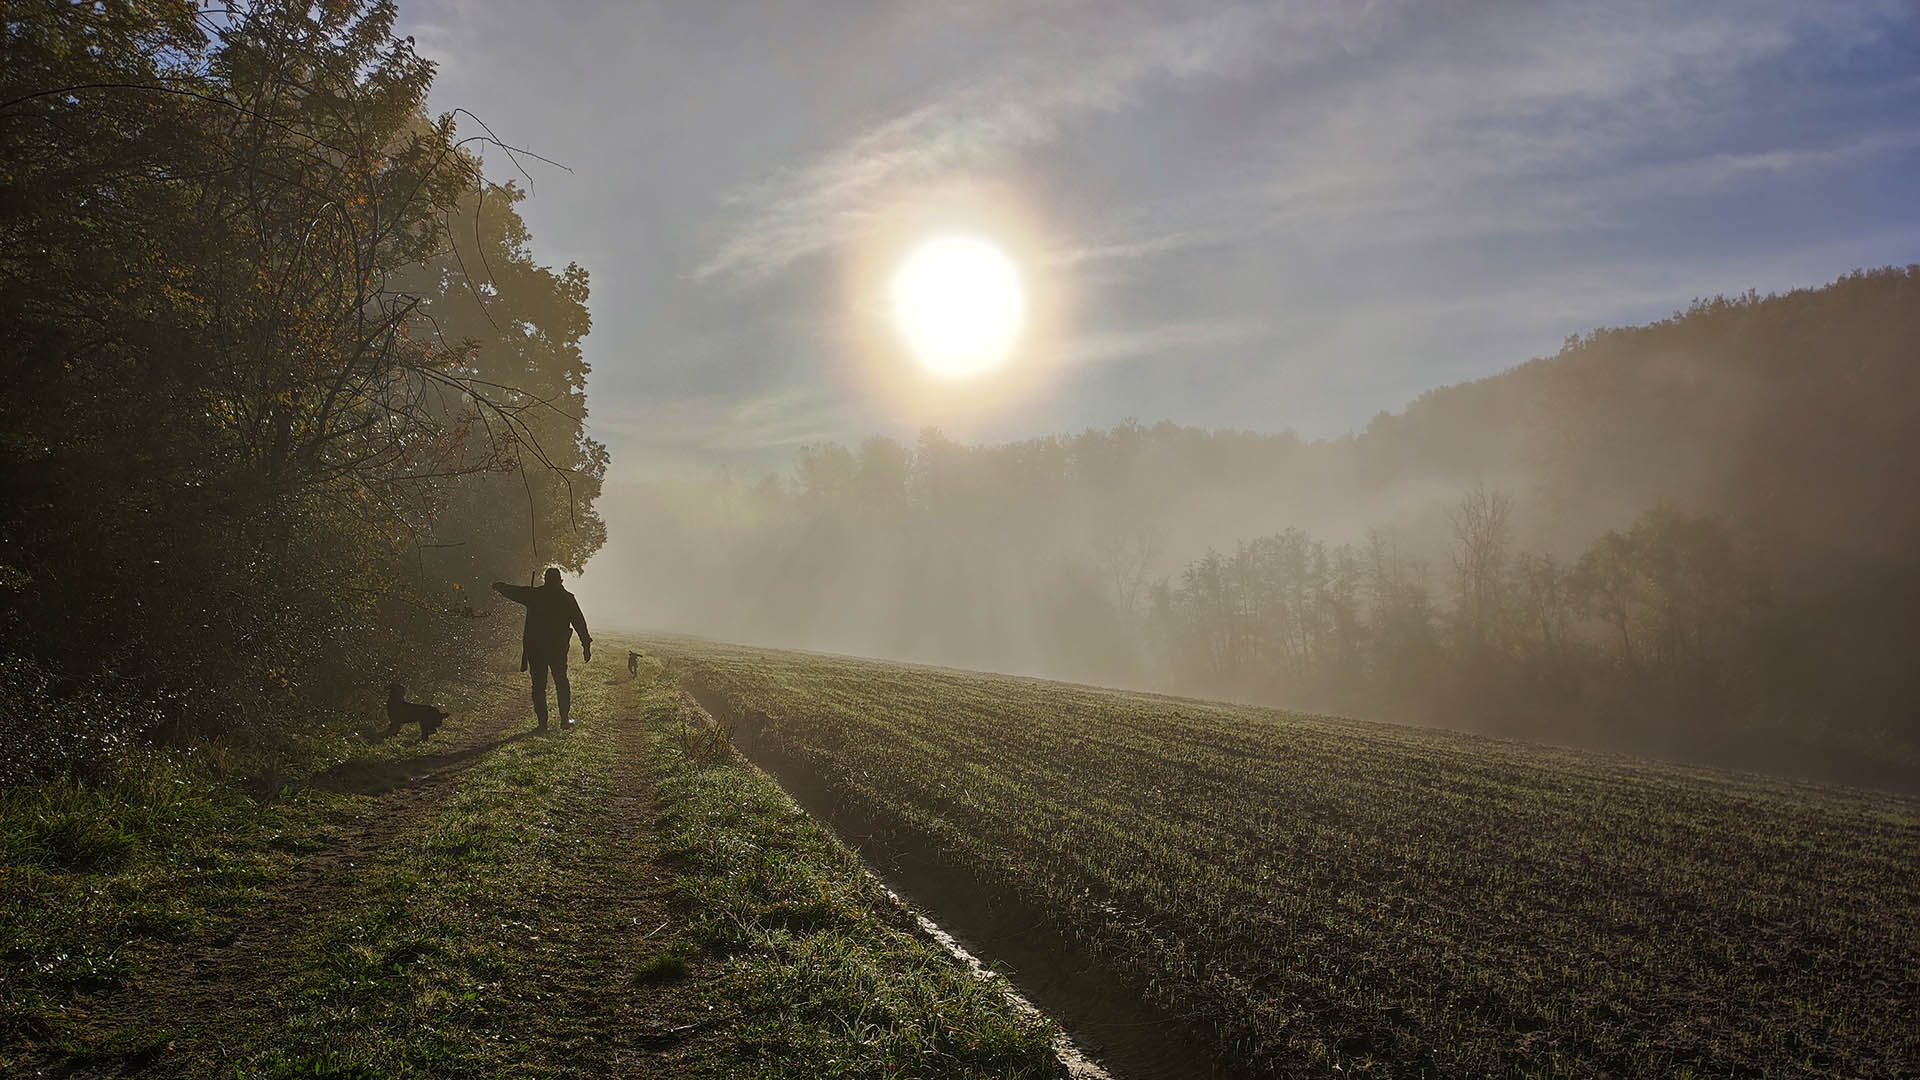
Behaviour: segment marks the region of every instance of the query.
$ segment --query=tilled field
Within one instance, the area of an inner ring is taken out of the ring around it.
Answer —
[[[675,640],[649,641],[687,686],[735,725],[738,742],[795,768],[880,845],[1028,919],[1154,1008],[1190,1022],[1227,1070],[1252,1074],[1668,1076],[1912,1076],[1920,1069],[1920,803],[1869,792],[1808,786],[1416,729],[947,670]]]

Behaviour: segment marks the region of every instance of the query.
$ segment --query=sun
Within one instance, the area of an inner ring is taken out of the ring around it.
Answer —
[[[1018,266],[998,246],[976,236],[944,233],[924,239],[899,266],[891,279],[890,294],[894,321],[920,364],[931,374],[946,379],[962,379],[991,370],[1004,362],[1021,334],[1026,315],[1026,289]]]

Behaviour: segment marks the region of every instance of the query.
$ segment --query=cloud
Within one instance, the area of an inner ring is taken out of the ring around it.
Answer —
[[[1203,238],[1194,232],[1164,233],[1063,248],[1052,254],[1051,264],[1062,267],[1073,267],[1089,263],[1139,259],[1192,247],[1203,242]]]
[[[848,419],[839,403],[820,386],[796,385],[749,396],[728,392],[650,402],[622,398],[616,405],[597,407],[591,423],[595,437],[618,439],[624,446],[726,454],[781,450],[795,445],[844,437]]]
[[[1256,93],[1294,68],[1311,77],[1269,96],[1268,113],[1242,134],[1250,155],[1230,184],[1202,176],[1179,196],[1121,210],[1089,240],[1064,244],[1051,257],[1058,267],[1116,266],[1275,233],[1326,237],[1354,247],[1509,233],[1567,231],[1605,226],[1608,181],[1634,150],[1692,130],[1749,68],[1820,35],[1829,51],[1841,51],[1879,32],[1872,5],[1810,13],[1791,3],[1674,10],[1661,5],[1551,12],[1493,4],[1446,25],[1454,43],[1422,22],[1417,5],[1235,5],[1172,22],[1121,16],[1107,7],[1069,9],[1070,25],[1002,52],[991,69],[870,127],[815,159],[730,196],[736,226],[693,274],[695,279],[759,280],[860,235],[874,224],[873,208],[897,188],[940,179],[1064,139],[1074,123],[1095,114],[1140,106],[1179,83],[1262,81]],[[1701,161],[1665,163],[1702,183],[1728,183],[1744,171],[1809,167],[1836,160],[1831,153],[1784,146],[1760,151],[1699,150]],[[1899,149],[1911,131],[1851,147],[1854,158]]]
[[[1920,124],[1906,128],[1874,131],[1813,146],[1779,146],[1757,151],[1712,153],[1671,163],[1628,175],[1634,182],[1644,185],[1656,180],[1664,186],[1717,190],[1753,177],[1846,167],[1881,156],[1920,148]]]
[[[1260,321],[1237,319],[1200,319],[1176,321],[1141,327],[1126,328],[1083,335],[1068,343],[1060,353],[1061,361],[1072,364],[1100,363],[1141,356],[1176,355],[1185,350],[1257,340],[1268,335],[1269,327]]]
[[[1316,45],[1331,39],[1356,40],[1382,4],[1359,16],[1294,5],[1237,5],[1184,21],[1144,25],[1102,5],[1077,33],[1056,35],[1024,54],[1010,50],[995,70],[866,130],[811,163],[736,194],[732,201],[748,219],[694,273],[695,279],[766,276],[864,230],[876,199],[895,185],[936,178],[1023,148],[1054,141],[1075,119],[1133,104],[1152,83],[1228,77],[1315,55]]]
[[[1866,11],[1841,5],[1810,12],[1791,4],[1698,8],[1517,15],[1500,12],[1451,27],[1468,46],[1388,40],[1375,64],[1359,62],[1273,97],[1239,137],[1247,150],[1232,175],[1194,184],[1184,194],[1108,211],[1097,241],[1063,248],[1056,261],[1063,265],[1151,259],[1195,247],[1247,245],[1250,241],[1325,254],[1531,234],[1573,233],[1627,226],[1620,203],[1654,193],[1711,194],[1761,175],[1852,167],[1920,146],[1920,123],[1808,141],[1805,132],[1753,123],[1751,84],[1766,65],[1789,57],[1837,62],[1884,30]],[[1858,89],[1862,101],[1887,95],[1882,84]],[[1846,89],[1821,88],[1844,104]]]

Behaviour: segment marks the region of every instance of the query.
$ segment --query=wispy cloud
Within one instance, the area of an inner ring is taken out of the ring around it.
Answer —
[[[616,435],[627,446],[721,453],[756,452],[842,437],[848,420],[843,407],[819,386],[794,385],[753,395],[722,393],[652,402],[625,400],[610,408],[596,408],[592,429],[599,436]]]
[[[1875,131],[1855,136],[1846,136],[1818,145],[1790,145],[1745,152],[1714,153],[1664,164],[1655,168],[1627,174],[1626,178],[1643,185],[1656,181],[1671,186],[1715,190],[1735,182],[1755,177],[1844,167],[1884,155],[1920,148],[1920,119],[1910,127]]]
[[[764,276],[866,229],[875,199],[896,185],[939,177],[1058,137],[1075,119],[1128,105],[1153,83],[1227,77],[1314,55],[1329,40],[1352,40],[1381,15],[1377,4],[1357,14],[1290,4],[1234,6],[1177,22],[1144,25],[1102,5],[1079,34],[1061,34],[1026,52],[1009,51],[999,68],[868,129],[809,164],[734,195],[731,201],[746,220],[695,272],[695,278]]]
[[[1059,267],[1073,267],[1085,264],[1146,258],[1191,247],[1203,242],[1203,238],[1192,232],[1164,232],[1134,237],[1065,247],[1053,253],[1050,262]]]
[[[1003,162],[1010,155],[1064,139],[1076,121],[1136,105],[1178,83],[1256,77],[1267,80],[1335,53],[1350,61],[1280,95],[1244,131],[1249,157],[1230,184],[1197,182],[1178,198],[1108,210],[1109,225],[1052,253],[1054,265],[1118,264],[1275,233],[1326,236],[1336,227],[1343,242],[1366,248],[1371,234],[1396,240],[1590,228],[1604,223],[1603,188],[1631,152],[1696,123],[1748,66],[1789,49],[1814,28],[1837,50],[1873,32],[1872,5],[1809,11],[1788,3],[1676,12],[1658,5],[1572,15],[1490,6],[1469,20],[1471,49],[1419,48],[1408,4],[1318,5],[1278,3],[1234,6],[1172,21],[1117,16],[1105,7],[1077,11],[1081,25],[1004,52],[994,68],[872,126],[805,164],[731,195],[732,227],[693,277],[756,280],[857,237],[874,224],[873,208],[892,190]],[[1731,182],[1743,172],[1831,165],[1837,152],[1795,147],[1739,151],[1702,147],[1697,162],[1666,162],[1700,182]],[[1901,148],[1914,133],[1894,132],[1844,149],[1856,157]],[[1391,66],[1377,70],[1364,62],[1383,43],[1399,50]]]
[[[1271,329],[1263,322],[1245,319],[1196,319],[1176,321],[1146,326],[1126,327],[1083,335],[1067,343],[1058,355],[1061,360],[1071,364],[1099,363],[1144,356],[1172,356],[1211,346],[1243,343],[1267,336]]]
[[[1319,253],[1545,233],[1573,233],[1624,225],[1615,211],[1621,200],[1678,190],[1701,196],[1765,175],[1850,167],[1920,146],[1920,123],[1808,141],[1805,132],[1738,127],[1743,87],[1756,67],[1816,42],[1829,60],[1879,33],[1871,5],[1835,5],[1810,12],[1796,5],[1758,4],[1730,9],[1609,11],[1592,18],[1506,17],[1475,24],[1471,54],[1439,48],[1403,53],[1382,69],[1361,65],[1279,99],[1247,126],[1248,157],[1228,183],[1196,184],[1184,196],[1110,211],[1097,241],[1062,249],[1061,265],[1149,259],[1190,248],[1263,242]]]

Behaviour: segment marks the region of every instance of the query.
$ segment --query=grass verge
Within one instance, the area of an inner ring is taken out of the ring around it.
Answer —
[[[688,922],[682,939],[666,947],[657,962],[669,969],[686,958],[712,974],[705,992],[726,1003],[714,1036],[705,1040],[711,1074],[780,1077],[1047,1077],[1061,1072],[1051,1049],[1054,1025],[1015,1008],[995,981],[974,978],[920,932],[911,916],[863,870],[855,858],[805,815],[775,784],[716,739],[658,668],[650,665],[641,699],[660,804],[662,859],[675,870],[672,896]]]
[[[407,734],[376,741],[355,737],[353,718],[343,718],[337,730],[280,754],[240,753],[215,742],[178,750],[127,753],[72,779],[0,786],[0,1072],[134,1069],[166,1058],[177,1072],[207,1071],[207,1059],[192,1057],[197,1034],[211,1033],[222,1044],[255,1036],[250,1030],[220,1030],[217,1021],[240,988],[219,983],[241,967],[268,981],[293,961],[272,949],[293,931],[284,923],[324,923],[349,913],[312,910],[289,890],[334,886],[352,874],[354,860],[403,805],[424,790],[416,782],[486,753],[501,718],[491,708],[501,688],[467,685],[447,688],[436,698],[457,716],[432,742]],[[317,860],[340,859],[339,867],[311,873]],[[365,727],[379,704],[371,697]]]

